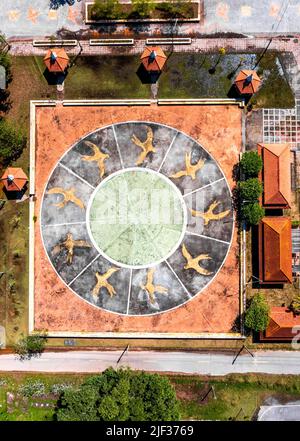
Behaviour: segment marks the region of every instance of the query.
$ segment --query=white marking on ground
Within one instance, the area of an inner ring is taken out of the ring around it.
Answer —
[[[71,286],[72,283],[79,277],[93,264],[96,259],[97,261],[97,257],[98,259],[100,255],[99,253],[89,264],[85,266],[83,270],[79,272],[79,274],[72,279],[72,281],[67,284],[67,286]]]
[[[120,149],[117,137],[115,130],[114,124],[112,124],[112,127],[113,131],[116,144],[118,152],[120,158],[120,162],[123,169],[125,168],[124,165],[123,160]]]
[[[58,165],[63,168],[71,174],[78,178],[80,180],[93,189],[97,188],[95,187],[88,182],[83,178],[81,177],[76,173],[63,164],[61,163],[58,164]]]
[[[168,155],[178,134],[178,133],[177,131],[171,142],[166,152],[162,161],[158,170],[157,170],[159,173]]]
[[[200,187],[190,192],[184,194],[183,197],[189,196],[189,195],[204,189],[221,181],[225,180],[225,177],[223,177],[219,179],[210,183],[205,185],[206,186]]]
[[[186,230],[186,234],[197,236],[199,237],[208,239],[223,243],[229,245],[230,243],[231,242],[221,240],[221,239],[214,238],[209,236],[203,235]]]
[[[175,271],[167,260],[165,260],[165,262],[168,266],[174,275],[175,277],[179,282],[190,299],[191,298],[193,297],[189,292]]]
[[[128,295],[127,308],[126,313],[128,316],[129,310],[130,299],[131,293],[132,279],[133,269],[130,269],[130,275],[129,282]]]

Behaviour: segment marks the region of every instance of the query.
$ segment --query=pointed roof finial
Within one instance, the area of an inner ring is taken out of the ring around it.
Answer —
[[[14,175],[10,174],[7,176],[7,180],[11,182],[15,181],[14,180]]]
[[[149,56],[149,61],[152,62],[154,61],[156,57],[156,53],[155,50],[152,50]]]
[[[57,55],[55,51],[51,51],[51,55],[50,56],[51,62],[55,62],[57,58]]]

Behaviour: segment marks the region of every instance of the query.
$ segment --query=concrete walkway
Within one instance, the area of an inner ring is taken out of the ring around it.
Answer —
[[[239,356],[232,366],[234,355],[227,355],[216,353],[160,352],[149,351],[133,352],[129,351],[124,356],[118,366],[129,366],[134,369],[150,371],[197,374],[217,376],[232,373],[258,373],[281,374],[300,374],[300,351],[262,351],[254,353],[254,358],[246,353]],[[48,372],[100,372],[110,366],[116,367],[121,351],[102,352],[96,351],[72,351],[59,353],[46,352],[40,358],[22,362],[16,359],[14,355],[0,355],[0,371],[25,371]]]
[[[227,32],[244,34],[263,33],[294,33],[300,31],[300,4],[298,0],[266,0],[254,1],[246,0],[242,2],[238,0],[201,0],[201,19],[199,23],[190,23],[178,24],[176,28],[177,35],[198,34],[211,34],[219,32]],[[88,30],[84,22],[84,8],[85,0],[75,0],[74,5],[69,5],[66,0],[52,0],[52,2],[64,4],[56,9],[50,9],[50,0],[2,0],[0,12],[0,30],[8,37],[20,37],[29,36],[33,37],[51,35],[63,28],[73,31]],[[173,24],[144,23],[143,31],[149,35],[160,33],[170,33]],[[128,27],[120,25],[114,30],[122,33]],[[102,26],[101,32],[105,32]]]

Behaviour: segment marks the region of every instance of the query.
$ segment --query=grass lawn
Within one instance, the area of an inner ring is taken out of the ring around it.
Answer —
[[[142,83],[136,73],[140,63],[139,56],[122,55],[120,56],[106,56],[80,57],[75,61],[75,65],[70,69],[65,82],[65,99],[75,99],[128,98],[150,98],[150,85]]]
[[[159,80],[159,98],[226,98],[229,92],[237,72],[242,69],[249,69],[253,68],[257,59],[257,54],[229,54],[222,56],[215,54],[203,54],[173,53],[168,59],[166,67]],[[262,86],[257,94],[253,97],[251,101],[254,107],[258,108],[265,107],[276,107],[289,108],[295,106],[293,94],[284,74],[280,63],[278,57],[275,53],[269,53],[264,56],[259,65],[258,73],[263,80]],[[208,72],[211,68],[215,69],[214,73]]]
[[[296,376],[251,375],[234,375],[216,378],[193,376],[183,376],[177,375],[169,377],[176,391],[177,397],[180,401],[181,420],[251,420],[259,407],[267,397],[274,396],[283,401],[300,399],[300,379]],[[49,374],[0,373],[0,421],[5,419],[21,421],[44,421],[53,419],[54,408],[38,407],[32,405],[37,402],[46,402],[54,406],[56,397],[48,394],[53,384],[68,384],[76,387],[90,374],[59,374],[55,375]],[[7,413],[6,393],[10,392],[16,396],[19,387],[30,380],[37,380],[44,383],[47,396],[43,397],[30,397],[26,407],[22,402],[22,398],[16,398],[11,412]],[[212,393],[206,394],[213,385],[216,396],[215,400]]]
[[[28,202],[17,204],[13,201],[7,201],[0,212],[0,238],[1,242],[0,255],[0,265],[5,274],[0,280],[0,323],[6,326],[7,344],[11,344],[17,340],[22,333],[27,333],[28,299]],[[12,67],[13,79],[9,86],[11,108],[6,117],[11,122],[22,128],[29,140],[29,101],[33,99],[41,99],[56,98],[55,88],[49,87],[39,68],[35,57],[12,57]],[[21,166],[27,175],[29,171],[29,141],[27,141],[27,146],[18,160],[12,166]],[[0,198],[7,199],[1,189]],[[4,173],[1,166],[0,174]]]

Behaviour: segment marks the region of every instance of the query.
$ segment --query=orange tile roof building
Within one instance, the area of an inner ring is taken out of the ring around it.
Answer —
[[[1,179],[1,181],[7,191],[22,191],[24,187],[28,181],[28,178],[21,168],[18,168],[8,167],[4,173]]]
[[[238,74],[235,81],[235,85],[238,91],[241,95],[251,95],[257,92],[258,88],[260,87],[261,81],[261,80],[255,71],[251,70],[241,70]]]
[[[259,224],[259,232],[258,236],[259,242],[259,278],[262,284],[275,284],[292,283],[292,253],[291,230],[291,222],[290,218],[281,216],[282,217],[264,217]]]
[[[290,153],[290,149],[288,144],[258,144],[258,154],[262,157],[263,163],[263,168],[260,177],[264,187],[261,202],[263,207],[266,208],[283,209],[290,208],[291,204],[291,176]]]
[[[161,48],[157,46],[158,47],[153,47],[147,46],[142,54],[140,58],[143,65],[145,69],[149,72],[158,72],[162,70],[166,61],[167,57]]]
[[[296,326],[300,327],[300,316],[296,315],[285,307],[272,307],[270,311],[270,321],[266,331],[260,333],[260,340],[263,341],[271,340],[276,341],[291,341],[296,334],[292,332],[294,327]]]
[[[62,48],[54,48],[48,50],[45,57],[44,58],[44,62],[49,72],[56,73],[61,73],[65,71],[68,66],[69,62],[69,58],[64,49]]]

